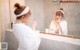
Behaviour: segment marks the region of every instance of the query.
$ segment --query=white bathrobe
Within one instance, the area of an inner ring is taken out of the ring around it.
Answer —
[[[40,40],[39,33],[38,33],[30,28],[30,27],[22,23],[18,23],[20,24],[14,24],[13,28],[14,34],[16,37],[19,43],[18,50],[38,50],[39,44],[40,44]]]
[[[67,27],[67,22],[64,20],[63,19],[60,23],[61,30],[59,30],[59,34],[67,35],[68,32]],[[55,32],[58,27],[56,29],[56,26],[53,21],[52,21],[50,25],[50,29],[53,30],[54,34]]]

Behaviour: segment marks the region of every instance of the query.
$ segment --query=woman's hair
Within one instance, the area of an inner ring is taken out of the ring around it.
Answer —
[[[61,8],[59,9],[63,11],[63,8]]]
[[[15,3],[14,8],[15,6],[15,9],[14,14],[17,15],[18,15],[23,12],[23,10],[27,7],[19,4],[20,3]],[[26,15],[31,15],[31,14],[30,10],[27,14],[23,14]],[[16,18],[17,19],[21,19],[23,15]]]
[[[56,14],[56,16],[60,16],[64,17],[64,16],[63,12],[59,11],[57,11]]]

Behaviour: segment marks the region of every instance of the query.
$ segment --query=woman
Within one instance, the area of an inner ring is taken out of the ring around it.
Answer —
[[[54,20],[51,22],[50,26],[50,30],[54,31],[53,32],[53,33],[58,34],[68,35],[67,34],[67,23],[64,18],[64,12],[62,10],[58,10],[55,15],[56,16]]]
[[[34,30],[28,26],[26,25],[28,24],[31,13],[29,7],[27,6],[22,6],[18,3],[17,3],[13,6],[15,6],[15,10],[14,13],[16,16],[16,20],[17,18],[16,22],[13,27],[14,34],[16,37],[19,43],[18,50],[38,50],[39,44],[40,44],[40,40],[39,33],[38,33]],[[35,25],[35,24],[34,23],[34,25]]]

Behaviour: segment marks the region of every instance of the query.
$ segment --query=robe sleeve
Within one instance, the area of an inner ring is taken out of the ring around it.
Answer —
[[[68,22],[64,21],[62,22],[61,23],[62,34],[64,35],[67,35],[68,32],[67,23]]]
[[[52,20],[49,27],[51,29],[53,29],[54,25]]]
[[[37,33],[30,28],[23,25],[19,26],[18,26],[14,28],[14,33],[16,37],[19,42],[19,48],[21,48],[27,50],[34,50],[38,48],[40,43],[40,39],[38,35],[38,33]]]

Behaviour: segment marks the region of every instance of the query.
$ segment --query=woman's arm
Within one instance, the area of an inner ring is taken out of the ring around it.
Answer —
[[[33,21],[32,28],[34,30],[36,30],[37,22],[35,21]]]
[[[61,23],[61,27],[62,33],[63,35],[67,35],[68,33],[67,23],[68,22],[64,21]]]

